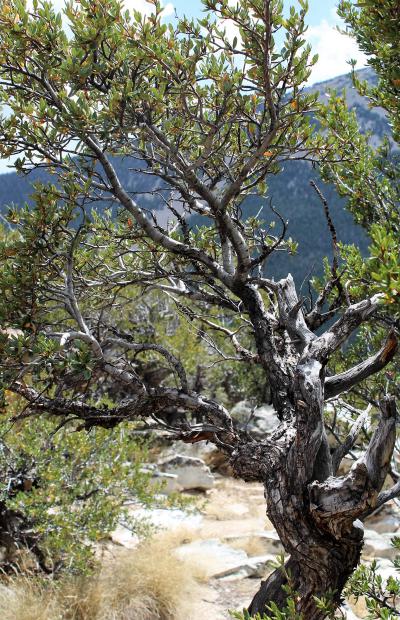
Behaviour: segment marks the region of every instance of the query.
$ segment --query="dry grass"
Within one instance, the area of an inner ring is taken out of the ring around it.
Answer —
[[[46,620],[52,617],[56,611],[56,607],[54,602],[49,608],[51,602],[39,585],[34,587],[29,580],[20,580],[14,582],[11,587],[1,586],[0,593],[0,617],[4,620]]]
[[[249,557],[262,555],[267,554],[266,545],[262,538],[258,536],[248,536],[246,537],[240,538],[237,540],[232,540],[226,541],[226,544],[235,549],[243,550],[247,553]]]
[[[218,521],[226,521],[247,518],[251,516],[247,505],[243,503],[240,503],[229,496],[227,494],[220,497],[216,493],[211,496],[204,509],[204,512],[208,518]]]
[[[102,596],[101,610],[95,620],[177,620],[185,618],[187,610],[187,601],[191,600],[193,590],[196,586],[193,575],[193,567],[177,559],[172,550],[172,541],[168,538],[159,538],[148,541],[132,553],[126,553],[121,556],[116,567],[110,566],[105,569],[100,576],[100,587],[105,590]]]
[[[89,579],[71,580],[59,584],[43,583],[31,578],[15,578],[0,588],[0,620],[186,620],[198,586],[195,577],[196,567],[178,559],[172,552],[172,540],[159,538],[143,543],[137,550],[120,552],[115,558],[106,565],[98,575]]]

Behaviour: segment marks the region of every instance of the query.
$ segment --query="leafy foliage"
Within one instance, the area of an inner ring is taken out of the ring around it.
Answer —
[[[2,514],[0,538],[8,554],[3,560],[3,569],[12,566],[24,566],[23,551],[32,551],[41,568],[53,572],[61,570],[86,572],[93,568],[94,545],[115,528],[118,522],[124,521],[132,527],[140,529],[141,525],[129,520],[124,507],[127,500],[134,498],[146,505],[154,504],[154,494],[157,489],[149,483],[149,474],[142,472],[143,462],[147,456],[146,446],[137,440],[133,441],[128,429],[122,426],[111,433],[101,429],[94,429],[89,433],[76,432],[76,424],[71,424],[60,430],[54,420],[36,420],[11,423],[8,416],[14,411],[21,410],[22,402],[11,393],[6,393],[0,424],[0,503]],[[9,537],[14,527],[14,536]]]
[[[210,440],[229,455],[237,476],[264,482],[270,516],[297,571],[283,575],[281,566],[266,585],[265,603],[275,618],[300,617],[303,609],[325,614],[339,604],[345,575],[350,575],[358,561],[362,543],[354,520],[369,513],[389,496],[381,492],[395,444],[395,398],[372,404],[380,419],[354,475],[335,477],[334,460],[344,456],[340,451],[331,456],[324,427],[323,404],[329,393],[338,396],[385,368],[394,356],[395,338],[389,340],[390,349],[332,377],[333,366],[342,362],[338,352],[364,322],[390,315],[397,289],[361,298],[362,286],[350,291],[340,264],[338,243],[327,205],[321,196],[334,247],[330,276],[317,301],[299,299],[291,275],[278,282],[264,277],[264,265],[275,251],[295,252],[296,242],[278,231],[260,213],[244,219],[241,206],[246,198],[268,192],[268,178],[293,159],[319,162],[327,177],[339,178],[342,194],[353,170],[375,186],[383,197],[373,224],[384,226],[383,216],[394,210],[392,191],[385,183],[383,167],[376,172],[377,156],[358,132],[356,120],[338,96],[319,113],[320,133],[310,118],[317,105],[317,95],[304,90],[315,60],[305,39],[307,2],[302,0],[284,16],[281,0],[245,0],[236,6],[227,1],[205,0],[205,18],[164,23],[160,1],[152,0],[153,12],[148,16],[124,11],[117,0],[68,2],[64,10],[72,35],[65,35],[62,19],[48,2],[34,2],[32,12],[23,1],[12,3],[0,2],[1,101],[9,110],[0,123],[3,155],[19,155],[16,165],[21,173],[42,167],[55,175],[55,183],[37,184],[34,209],[10,210],[9,221],[15,227],[2,246],[0,317],[6,329],[1,342],[1,386],[26,400],[28,416],[51,414],[63,424],[81,424],[78,429],[113,429],[128,422],[137,431],[162,429],[187,442]],[[224,405],[235,397],[229,393],[216,402],[201,386],[198,358],[204,350],[213,364],[255,369],[253,379],[262,378],[282,424],[263,443],[236,426]],[[122,184],[113,163],[116,156],[128,158],[134,172],[159,179],[143,203],[140,188]],[[373,265],[375,287],[397,279],[391,238],[385,236],[384,252],[390,259],[390,280]],[[267,595],[273,579],[289,584],[283,609]],[[166,207],[170,218],[164,222],[148,207],[153,199]],[[239,34],[231,41],[223,25],[228,18]],[[321,569],[317,592],[306,570]],[[91,208],[99,199],[110,206],[100,215]],[[200,216],[201,224],[192,228],[189,217]],[[283,49],[276,49],[282,33]]]
[[[354,363],[362,356],[371,355],[385,339],[389,327],[394,335],[399,328],[400,310],[400,297],[399,293],[400,269],[398,246],[400,229],[399,140],[399,97],[400,87],[398,57],[399,53],[398,20],[398,2],[383,0],[379,3],[366,1],[358,3],[342,1],[339,6],[339,14],[346,22],[348,34],[354,37],[368,58],[368,63],[377,72],[377,85],[368,84],[358,78],[357,73],[353,70],[353,83],[359,93],[368,99],[371,107],[379,107],[385,111],[390,129],[376,150],[370,145],[370,136],[356,135],[355,117],[347,112],[341,100],[333,98],[322,113],[321,122],[333,140],[338,133],[345,142],[345,150],[351,151],[356,164],[348,167],[343,163],[327,164],[322,167],[324,177],[335,184],[340,194],[347,198],[347,206],[359,223],[367,229],[371,239],[368,261],[364,259],[356,247],[340,246],[343,269],[343,282],[351,299],[361,299],[366,292],[375,291],[382,295],[384,306],[374,322],[363,326],[349,354]],[[370,618],[393,618],[398,616],[399,581],[395,575],[384,581],[377,571],[377,565],[375,561],[369,566],[361,566],[349,581],[347,592],[356,597],[365,596]],[[384,374],[371,377],[345,398],[352,408],[348,412],[355,420],[364,404],[374,405],[389,392],[399,397],[400,368],[397,355]],[[399,446],[397,441],[396,455],[391,472],[394,482],[398,479],[397,467]],[[337,358],[336,373],[345,368],[344,354]],[[360,440],[360,448],[370,435],[366,428]],[[398,547],[398,539],[393,542]]]
[[[372,620],[392,620],[399,616],[400,586],[400,580],[396,574],[385,579],[379,574],[378,567],[378,562],[374,560],[369,566],[361,565],[355,572],[347,584],[347,592],[357,600],[361,597],[365,598],[366,606],[368,610],[368,618]],[[394,538],[392,542],[395,548],[400,549],[400,538]],[[399,569],[399,557],[394,562],[394,568]]]

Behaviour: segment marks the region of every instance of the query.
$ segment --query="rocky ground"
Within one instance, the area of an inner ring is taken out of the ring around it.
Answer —
[[[146,518],[172,539],[176,555],[195,565],[199,588],[193,595],[191,610],[187,620],[225,620],[229,618],[228,609],[242,609],[247,606],[257,589],[261,578],[265,578],[271,570],[271,563],[283,550],[271,523],[267,518],[262,484],[247,484],[230,476],[229,471],[208,447],[189,449],[183,444],[177,448],[181,454],[165,454],[150,468],[156,481],[164,480],[167,492],[178,491],[194,498],[196,509],[187,511],[179,510],[155,510],[147,511],[132,505],[131,512],[135,517]],[[364,560],[378,559],[380,572],[385,579],[393,572],[391,561],[395,553],[389,542],[394,535],[400,535],[400,512],[393,503],[365,523]],[[112,537],[115,544],[130,548],[137,546],[138,540],[127,528],[119,527]],[[364,603],[360,600],[357,605],[350,601],[345,613],[347,620],[355,620],[366,616]]]

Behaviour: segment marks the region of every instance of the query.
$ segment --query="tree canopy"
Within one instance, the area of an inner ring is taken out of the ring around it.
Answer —
[[[264,482],[269,516],[291,558],[262,585],[250,608],[251,613],[263,612],[272,601],[278,610],[286,605],[288,581],[296,594],[295,611],[310,620],[326,617],[326,611],[315,602],[331,590],[333,607],[339,605],[341,591],[359,561],[363,535],[356,522],[399,493],[399,484],[382,491],[391,463],[396,437],[396,403],[393,394],[381,389],[373,403],[377,422],[363,453],[346,476],[336,476],[341,460],[354,445],[363,420],[349,429],[332,454],[325,429],[324,405],[382,371],[393,359],[398,345],[395,330],[384,329],[379,344],[360,361],[348,354],[337,369],[337,356],[362,325],[390,312],[399,292],[370,273],[375,282],[348,280],[348,270],[339,264],[338,242],[328,207],[321,195],[334,248],[334,260],[317,296],[299,297],[291,274],[278,282],[269,277],[269,258],[273,252],[293,250],[293,241],[285,238],[285,221],[276,214],[283,232],[278,233],[262,213],[246,220],[240,208],[246,196],[267,194],[269,175],[277,174],[287,160],[310,160],[352,197],[351,207],[361,222],[381,221],[394,206],[393,165],[380,151],[373,154],[341,99],[334,97],[325,110],[305,89],[315,58],[305,40],[307,3],[303,0],[285,18],[280,0],[245,0],[239,5],[205,0],[205,18],[163,23],[161,3],[154,0],[151,16],[125,12],[117,0],[83,0],[65,5],[69,31],[50,3],[34,1],[32,10],[22,1],[0,3],[0,98],[7,111],[0,123],[3,156],[19,155],[16,166],[22,174],[42,166],[54,174],[54,184],[35,186],[35,208],[10,209],[11,232],[2,244],[0,319],[4,328],[19,330],[15,339],[4,333],[1,362],[3,387],[28,402],[23,415],[50,415],[67,424],[110,429],[129,421],[138,429],[163,429],[188,442],[210,440],[227,453],[237,477]],[[168,301],[216,355],[218,365],[233,362],[259,369],[281,424],[261,441],[235,425],[225,405],[193,382],[183,356],[167,339],[150,337],[143,303],[156,295]],[[154,178],[154,187],[145,197],[134,187],[121,183],[114,165],[115,157],[128,158],[133,172]],[[350,23],[368,24],[373,12],[341,3]],[[374,241],[388,258],[394,238],[386,228],[383,242],[377,231]],[[382,68],[388,88],[393,86],[391,44]],[[145,364],[159,359],[169,372],[155,380]],[[225,29],[227,19],[238,35],[230,39]],[[391,109],[390,91],[385,99],[374,100]],[[372,216],[374,195],[384,197]],[[187,414],[168,421],[170,409]],[[204,226],[190,224],[193,215],[200,216]],[[110,205],[103,213],[95,209],[99,201]],[[317,131],[315,115],[323,129]]]

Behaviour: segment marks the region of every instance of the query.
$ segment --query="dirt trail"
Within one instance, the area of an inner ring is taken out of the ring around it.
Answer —
[[[259,533],[264,531],[271,532],[274,528],[266,516],[266,508],[262,484],[248,483],[230,478],[218,477],[215,488],[209,491],[202,510],[203,521],[200,527],[191,534],[191,539],[217,539],[235,549],[243,549],[250,557],[261,555],[266,552],[265,547],[258,537]],[[232,580],[211,579],[208,583],[201,585],[188,620],[225,620],[230,618],[228,610],[240,610],[247,607],[258,588],[260,579],[256,578],[240,578]]]

